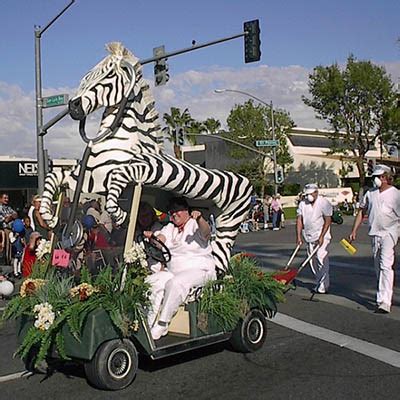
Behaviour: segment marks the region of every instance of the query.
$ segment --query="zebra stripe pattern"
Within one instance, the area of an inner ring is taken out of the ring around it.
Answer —
[[[98,137],[110,127],[117,113],[118,104],[124,96],[129,96],[121,123],[113,135],[92,145],[85,173],[83,193],[106,193],[106,209],[115,219],[117,223],[122,223],[126,217],[126,213],[118,206],[118,200],[125,187],[131,183],[141,183],[175,193],[190,198],[211,200],[218,209],[216,220],[216,237],[212,244],[216,267],[221,270],[226,270],[233,245],[241,223],[246,215],[250,204],[250,197],[253,189],[246,177],[230,172],[206,169],[175,158],[161,152],[160,146],[162,133],[158,121],[158,115],[154,107],[154,101],[148,86],[142,78],[141,67],[137,59],[119,43],[112,43],[107,47],[111,54],[84,77],[77,94],[70,102],[71,115],[77,119],[81,119],[99,107],[106,107],[99,130]],[[46,178],[40,213],[52,227],[57,223],[51,209],[51,202],[60,185],[67,185],[74,191],[80,167],[74,171],[51,173]]]

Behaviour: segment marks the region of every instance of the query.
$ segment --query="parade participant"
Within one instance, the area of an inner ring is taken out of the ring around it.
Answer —
[[[328,248],[331,238],[330,228],[333,210],[332,206],[328,200],[318,195],[318,186],[315,184],[307,184],[304,189],[304,198],[300,201],[297,211],[296,229],[297,237],[297,245],[303,244],[302,235],[307,245],[307,252],[309,256],[312,253],[316,246],[320,246],[310,263],[311,269],[316,280],[316,285],[312,292],[319,293],[327,293],[329,286],[329,265]]]
[[[393,294],[395,253],[394,249],[398,241],[400,226],[400,191],[393,186],[393,177],[390,167],[383,165],[376,165],[372,174],[375,188],[366,192],[360,204],[360,208],[354,222],[353,228],[349,237],[350,241],[356,240],[357,231],[363,220],[364,214],[368,214],[369,231],[368,233],[371,238],[374,261],[378,284],[376,299],[377,307],[375,311],[379,313],[390,313]]]
[[[155,236],[167,246],[171,254],[171,259],[167,265],[167,270],[162,270],[151,275],[146,280],[151,286],[151,297],[152,309],[149,314],[148,319],[153,339],[157,340],[168,333],[168,324],[193,287],[202,286],[209,280],[216,278],[215,265],[209,240],[211,231],[207,222],[203,217],[200,211],[193,211],[189,214],[189,206],[184,198],[173,198],[168,206],[171,222],[160,230],[154,233]],[[145,231],[144,235],[149,239],[153,235],[152,231]],[[154,324],[157,315],[160,310],[159,323]]]

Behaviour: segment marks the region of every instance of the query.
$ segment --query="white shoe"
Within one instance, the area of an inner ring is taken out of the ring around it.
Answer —
[[[157,324],[152,328],[151,329],[151,333],[152,337],[154,340],[158,340],[163,336],[167,335],[168,331],[168,326],[163,326],[159,324]]]
[[[277,227],[276,227],[272,229],[274,230],[272,231],[278,231],[281,229]]]

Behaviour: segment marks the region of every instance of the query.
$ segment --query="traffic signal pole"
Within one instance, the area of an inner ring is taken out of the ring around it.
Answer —
[[[44,140],[42,132],[43,127],[43,105],[42,90],[41,67],[41,38],[44,32],[75,2],[75,0],[71,0],[69,4],[60,12],[43,28],[39,26],[34,26],[35,50],[35,80],[36,102],[36,128],[37,150],[37,162],[38,184],[38,192],[42,193],[44,189],[45,169],[45,161]]]

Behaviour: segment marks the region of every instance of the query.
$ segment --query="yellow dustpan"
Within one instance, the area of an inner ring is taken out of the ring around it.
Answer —
[[[344,248],[350,255],[354,255],[356,253],[357,249],[348,241],[344,238],[340,241],[340,243]]]

